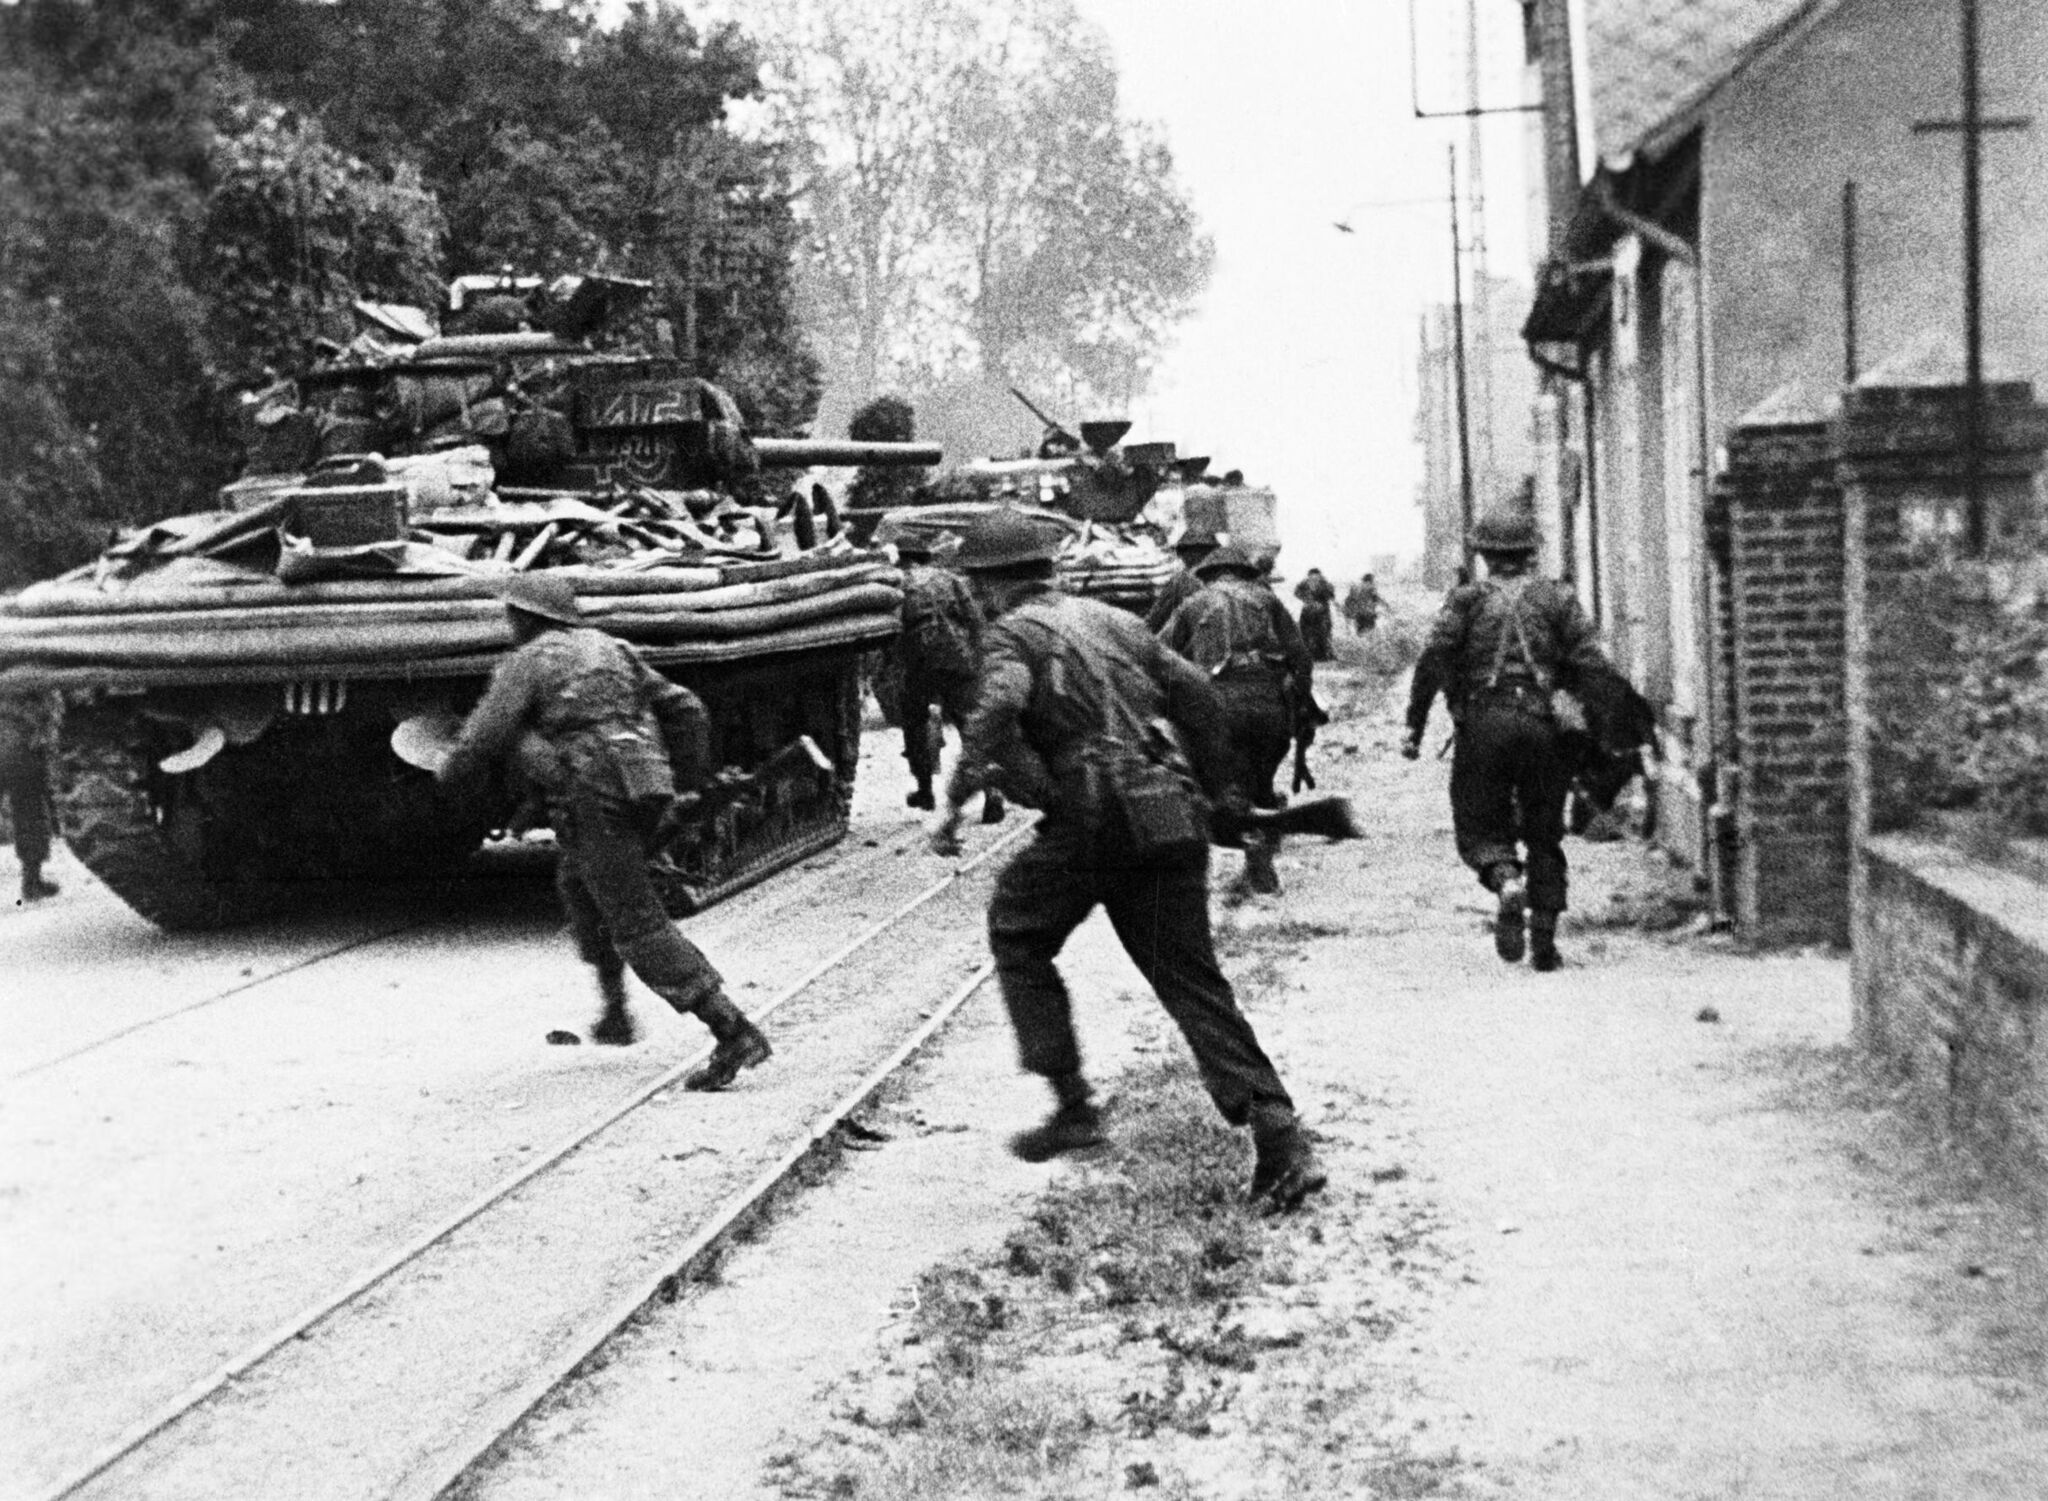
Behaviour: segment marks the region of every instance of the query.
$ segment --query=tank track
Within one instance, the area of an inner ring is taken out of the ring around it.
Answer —
[[[75,708],[67,715],[58,761],[59,810],[67,842],[84,865],[141,915],[167,930],[212,929],[260,919],[337,890],[337,883],[386,883],[430,877],[452,868],[479,845],[491,821],[487,813],[452,803],[424,775],[399,766],[384,750],[380,728],[367,723],[279,724],[253,745],[231,748],[194,773],[173,778],[156,769],[159,758],[181,747],[181,737],[115,700]]]
[[[117,896],[150,922],[171,930],[215,928],[268,915],[282,907],[289,892],[278,882],[222,881],[209,877],[203,862],[203,809],[187,807],[180,818],[168,804],[166,778],[155,769],[155,759],[174,747],[158,747],[152,727],[137,716],[107,704],[72,708],[66,715],[55,770],[61,828],[70,851]]]
[[[758,748],[777,745],[796,733],[808,734],[834,763],[829,778],[806,771],[787,776],[749,800],[725,809],[674,845],[653,866],[657,889],[669,911],[678,916],[696,912],[837,843],[849,831],[853,784],[858,766],[862,688],[859,658],[852,657],[809,676],[808,689],[783,702],[795,715],[787,718],[765,695],[740,708],[731,697],[724,701],[725,731],[732,736],[747,735]]]

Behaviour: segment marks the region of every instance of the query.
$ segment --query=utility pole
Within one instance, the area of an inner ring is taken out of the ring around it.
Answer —
[[[1473,558],[1471,535],[1475,517],[1473,478],[1469,434],[1463,288],[1463,254],[1458,207],[1457,147],[1449,146],[1449,194],[1453,287],[1453,369],[1459,462],[1460,512],[1462,527],[1461,547],[1469,579]]]
[[[1911,128],[1917,134],[1958,132],[1962,139],[1965,350],[1966,366],[1963,429],[1966,544],[1972,554],[1981,554],[1986,544],[1988,527],[1983,489],[1982,236],[1982,143],[1985,132],[2025,130],[2033,124],[2029,117],[1984,118],[1981,107],[1978,0],[1960,0],[1961,116],[1957,121],[1919,121]]]
[[[1494,369],[1485,204],[1483,122],[1479,106],[1481,87],[1481,57],[1479,0],[1466,0],[1466,54],[1469,116],[1468,127],[1467,191],[1470,216],[1465,257],[1473,268],[1471,302],[1474,323],[1472,387],[1477,410],[1476,469],[1492,479],[1495,472],[1493,377]]]
[[[1858,324],[1858,203],[1856,182],[1851,180],[1844,183],[1841,200],[1844,381],[1845,385],[1853,385],[1859,377]]]

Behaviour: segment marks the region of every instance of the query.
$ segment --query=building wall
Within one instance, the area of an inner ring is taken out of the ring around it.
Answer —
[[[1915,120],[1955,118],[1960,109],[1956,0],[1849,0],[1801,39],[1731,83],[1713,103],[1706,131],[1702,191],[1712,353],[1711,419],[1717,444],[1733,421],[1790,380],[1830,390],[1843,376],[1842,187],[1853,177],[1859,192],[1859,365],[1865,371],[1934,330],[1961,341],[1961,174],[1959,136],[1913,134]],[[2048,174],[2048,5],[2038,0],[1981,0],[1981,61],[1985,115],[2033,115],[2032,130],[1988,135],[1984,147],[1986,358],[2019,379],[2048,376]]]

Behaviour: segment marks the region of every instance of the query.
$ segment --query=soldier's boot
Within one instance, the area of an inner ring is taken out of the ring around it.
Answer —
[[[1494,945],[1498,956],[1507,963],[1518,963],[1525,954],[1527,895],[1522,873],[1516,866],[1503,862],[1490,867],[1488,883],[1497,895],[1497,910],[1494,925]]]
[[[1559,914],[1553,911],[1536,910],[1530,916],[1530,961],[1533,969],[1542,972],[1554,972],[1562,966],[1562,960],[1556,945],[1556,934]]]
[[[1094,1101],[1091,1088],[1079,1072],[1050,1078],[1057,1102],[1054,1112],[1042,1124],[1011,1136],[1009,1146],[1013,1155],[1027,1163],[1041,1163],[1061,1155],[1098,1146],[1103,1142],[1101,1107]]]
[[[1285,1213],[1299,1207],[1306,1198],[1327,1186],[1328,1177],[1298,1119],[1289,1112],[1284,1122],[1254,1123],[1255,1160],[1249,1198],[1267,1214]]]
[[[1005,818],[1007,810],[1006,801],[1000,792],[991,789],[984,791],[981,821],[985,826],[1000,823]]]
[[[637,1032],[628,1010],[623,966],[599,966],[597,976],[602,1002],[601,1013],[590,1034],[592,1042],[603,1045],[628,1046],[636,1042]]]
[[[20,890],[22,902],[31,902],[53,897],[59,894],[60,886],[44,878],[39,864],[32,866],[24,865],[21,876]]]
[[[687,1090],[701,1092],[722,1090],[730,1086],[740,1072],[755,1067],[772,1057],[772,1047],[760,1029],[720,991],[694,1006],[695,1013],[712,1031],[717,1044],[706,1062],[686,1076],[683,1087]]]
[[[1276,840],[1263,831],[1246,833],[1244,844],[1244,879],[1246,887],[1255,894],[1277,894],[1281,888],[1275,864]]]
[[[927,811],[935,811],[936,804],[931,777],[927,775],[918,777],[913,791],[906,796],[906,805],[911,808]]]

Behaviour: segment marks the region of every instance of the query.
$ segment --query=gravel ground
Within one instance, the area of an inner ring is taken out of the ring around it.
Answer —
[[[1326,787],[1354,796],[1373,827],[1362,844],[1289,848],[1282,897],[1218,907],[1227,967],[1324,1146],[1332,1189],[1301,1216],[1253,1221],[1230,1198],[1246,1154],[1172,1083],[1184,1055],[1098,919],[1070,952],[1092,1067],[1126,1095],[1108,1154],[1035,1169],[1003,1157],[1001,1136],[1044,1108],[1034,1082],[1017,1077],[994,997],[979,1000],[873,1120],[874,1134],[759,1237],[730,1254],[720,1283],[642,1320],[595,1373],[543,1412],[477,1493],[491,1497],[1093,1495],[1156,1489],[1161,1496],[2037,1497],[2048,1445],[2043,1274],[2030,1223],[1969,1195],[1846,1055],[1846,965],[1833,953],[1751,957],[1701,930],[1689,886],[1639,845],[1574,843],[1575,899],[1560,975],[1501,967],[1485,938],[1486,900],[1451,856],[1442,762],[1400,763],[1382,681],[1357,671],[1332,674],[1340,714],[1319,751]],[[1161,1227],[1147,1214],[1161,1195],[1201,1219],[1215,1273],[1166,1291],[1142,1285]],[[1043,1266],[1043,1226],[1086,1224],[1056,1274]],[[1189,1158],[1187,1180],[1157,1185],[1161,1151]]]
[[[1360,844],[1289,848],[1282,897],[1217,907],[1227,969],[1323,1143],[1332,1188],[1303,1215],[1261,1222],[1235,1200],[1249,1155],[1186,1088],[1183,1049],[1099,920],[1069,950],[1091,1068],[1121,1096],[1109,1151],[1038,1169],[1008,1159],[1002,1137],[1045,1109],[985,989],[800,1197],[726,1256],[717,1278],[643,1317],[587,1376],[538,1413],[472,1493],[489,1497],[1160,1496],[2037,1497],[2048,1452],[2048,1279],[2031,1223],[1969,1190],[1846,1055],[1846,968],[1838,954],[1748,956],[1701,930],[1687,885],[1637,845],[1574,843],[1575,899],[1561,975],[1503,968],[1486,943],[1484,897],[1451,856],[1442,762],[1400,763],[1383,681],[1354,668],[1331,674],[1339,716],[1317,751],[1325,788],[1354,796],[1372,829]],[[10,1453],[29,1437],[55,1452],[64,1425],[90,1409],[104,1426],[180,1383],[569,1119],[669,1062],[690,1038],[658,1013],[644,1054],[536,1048],[544,1027],[584,1019],[589,999],[544,898],[483,898],[457,922],[367,945],[339,972],[287,968],[392,914],[339,914],[318,929],[158,941],[72,870],[58,903],[0,917],[10,962],[0,1234],[14,1296],[0,1366]],[[876,906],[940,873],[908,834],[894,737],[874,737],[863,775],[860,833],[834,859],[873,863]],[[692,926],[716,957],[764,988],[818,948],[801,930],[764,944],[761,914],[737,902]],[[67,1049],[240,980],[255,988],[66,1064]],[[811,890],[800,873],[770,889],[783,904]]]

